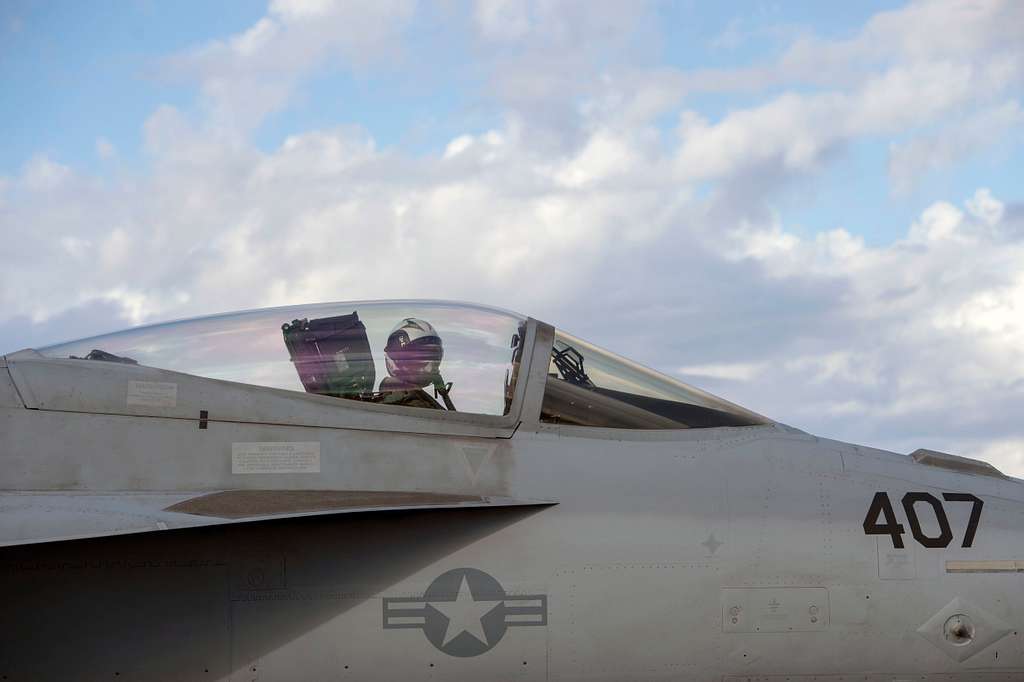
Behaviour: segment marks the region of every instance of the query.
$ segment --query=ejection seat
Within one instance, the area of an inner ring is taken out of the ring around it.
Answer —
[[[295,368],[306,392],[335,397],[370,401],[374,399],[375,367],[365,325],[359,320],[357,312],[349,314],[318,319],[297,319],[282,326],[284,340]]]

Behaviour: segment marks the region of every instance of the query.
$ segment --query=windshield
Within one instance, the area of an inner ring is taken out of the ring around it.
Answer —
[[[524,318],[513,313],[486,307],[444,302],[392,301],[321,304],[257,310],[153,325],[47,347],[39,351],[49,357],[138,364],[211,378],[376,403],[493,415],[507,415],[517,373]]]
[[[750,411],[559,331],[556,335],[552,349],[542,408],[541,420],[545,422],[583,426],[638,429],[669,429],[756,425],[771,423],[767,419]]]

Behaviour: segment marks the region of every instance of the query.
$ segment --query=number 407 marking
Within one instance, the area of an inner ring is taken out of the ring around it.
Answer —
[[[911,527],[911,531],[916,541],[926,548],[946,548],[951,543],[953,536],[943,503],[933,495],[925,492],[907,492],[902,499],[902,505]],[[868,535],[891,535],[894,548],[900,549],[904,548],[903,538],[904,526],[897,522],[895,514],[887,493],[876,492],[863,523],[864,532]],[[947,502],[969,502],[973,504],[967,527],[964,534],[961,547],[966,548],[972,547],[979,523],[984,502],[972,494],[954,493],[942,493],[943,500]],[[940,529],[939,535],[932,537],[925,535],[922,530],[916,508],[921,504],[930,506]]]

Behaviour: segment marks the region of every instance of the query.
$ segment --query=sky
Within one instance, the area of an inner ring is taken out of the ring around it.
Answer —
[[[1024,3],[1011,0],[825,3],[568,0],[378,0],[374,3],[316,0],[202,2],[5,0],[0,12],[0,353],[168,319],[266,306],[338,300],[428,298],[476,301],[525,313],[783,422],[822,436],[903,452],[925,447],[988,460],[1011,474],[1024,473]]]

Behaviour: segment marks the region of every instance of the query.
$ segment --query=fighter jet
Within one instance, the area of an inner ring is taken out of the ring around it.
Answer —
[[[540,321],[492,308],[441,301],[343,302],[249,311],[148,326],[4,356],[0,367],[0,680],[430,680],[794,682],[1024,680],[1024,485],[981,461],[925,450],[905,455],[815,437],[613,354]]]

